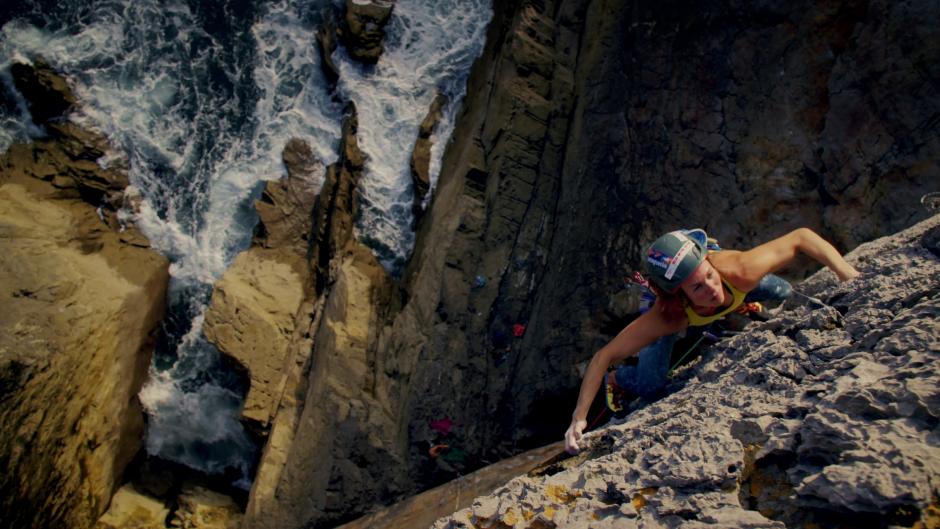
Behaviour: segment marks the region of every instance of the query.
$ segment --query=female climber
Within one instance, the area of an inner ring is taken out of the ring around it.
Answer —
[[[702,230],[674,231],[660,237],[647,250],[645,265],[648,280],[656,298],[652,308],[628,325],[606,345],[596,352],[586,370],[570,425],[565,434],[565,450],[573,454],[579,450],[588,410],[603,380],[639,397],[652,397],[666,385],[671,350],[677,333],[691,326],[703,326],[723,317],[747,301],[781,300],[790,294],[790,284],[771,273],[791,263],[800,252],[829,267],[843,281],[850,280],[859,274],[832,245],[808,228],[801,228],[747,251],[708,251],[706,235]],[[633,355],[638,357],[636,366],[622,366],[608,375],[610,365]]]

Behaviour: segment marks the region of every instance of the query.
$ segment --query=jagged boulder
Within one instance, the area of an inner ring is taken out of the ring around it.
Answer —
[[[394,438],[397,425],[386,408],[389,388],[372,374],[375,360],[372,348],[377,324],[387,307],[389,277],[370,251],[353,237],[353,220],[356,209],[356,188],[366,161],[356,139],[357,121],[355,106],[351,104],[346,109],[339,160],[327,168],[325,180],[313,209],[313,226],[309,259],[314,286],[308,293],[304,318],[295,335],[290,390],[285,390],[251,492],[243,526],[252,529],[328,525],[361,512],[374,502],[373,488],[378,486],[391,498],[402,488],[401,479],[390,475],[388,462],[400,458]]]
[[[0,159],[0,317],[0,464],[4,469],[0,482],[0,524],[4,527],[67,527],[80,529],[92,526],[108,504],[126,466],[141,447],[144,421],[137,395],[148,371],[155,335],[162,318],[169,275],[167,260],[149,247],[148,240],[132,226],[120,223],[113,208],[119,202],[128,178],[116,168],[102,169],[98,162],[108,148],[101,135],[78,127],[56,112],[73,112],[74,102],[63,80],[46,67],[22,65],[16,69],[17,85],[23,89],[38,122],[46,121],[52,137],[27,144],[15,144]]]
[[[439,93],[434,98],[425,117],[420,125],[418,134],[411,157],[410,166],[414,191],[413,205],[412,210],[417,220],[424,213],[423,203],[430,189],[430,161],[432,144],[431,137],[442,117],[443,106],[446,102],[446,97]]]
[[[852,282],[838,283],[827,269],[798,287],[799,293],[773,319],[714,346],[672,380],[668,397],[640,408],[623,420],[591,433],[583,455],[539,476],[517,478],[487,497],[478,498],[472,506],[434,524],[436,529],[501,526],[530,527],[738,527],[765,528],[850,526],[854,527],[927,526],[936,522],[936,485],[940,476],[940,441],[936,428],[940,412],[940,274],[940,214],[898,234],[865,244],[846,256],[863,274]]]
[[[230,497],[195,484],[184,484],[182,492],[178,499],[179,507],[169,524],[170,527],[182,529],[239,529],[243,516],[240,508]]]
[[[163,501],[141,494],[133,485],[128,484],[121,487],[112,497],[109,509],[96,523],[95,529],[166,529],[166,521],[170,514],[170,510]]]
[[[384,50],[385,26],[389,21],[395,1],[387,0],[345,0],[345,12],[342,23],[337,29],[339,39],[342,41],[351,57],[364,63],[375,64]]]
[[[332,55],[337,47],[337,35],[336,24],[332,19],[328,19],[322,26],[318,28],[315,35],[318,45],[318,50],[321,61],[321,68],[327,81],[331,87],[335,87],[339,77],[339,70],[332,58]]]
[[[285,366],[295,328],[294,318],[303,301],[305,277],[297,272],[291,265],[275,253],[258,248],[252,248],[238,255],[221,279],[215,284],[209,309],[207,310],[203,330],[207,339],[225,354],[232,358],[248,372],[250,383],[241,415],[261,430],[266,430],[277,407],[287,370]]]
[[[308,295],[310,276],[307,259],[313,228],[312,213],[324,175],[324,168],[305,141],[295,137],[286,144],[282,154],[287,173],[285,177],[267,183],[260,199],[254,205],[260,217],[252,247],[238,255],[214,288],[211,302],[206,314],[203,330],[207,339],[241,366],[249,375],[250,383],[242,414],[257,433],[264,435],[268,431],[291,372],[290,363],[301,350],[294,345],[299,327],[295,320],[302,317],[301,310]]]
[[[275,248],[283,248],[304,256],[310,243],[312,220],[310,215],[316,200],[317,193],[323,182],[325,175],[325,169],[322,162],[314,155],[308,143],[298,138],[292,138],[285,146],[282,155],[286,170],[286,177],[267,182],[261,198],[255,204],[255,208],[259,215],[259,222],[254,240],[255,245],[270,249]]]
[[[38,59],[31,64],[20,62],[16,62],[9,67],[15,85],[20,92],[28,97],[27,102],[32,118],[37,124],[46,125],[54,121],[60,121],[76,106],[77,101],[66,79],[54,71],[44,59]]]
[[[7,155],[24,171],[37,178],[51,182],[53,186],[61,191],[58,196],[79,197],[96,207],[102,206],[113,229],[119,227],[112,213],[123,205],[123,191],[129,184],[126,171],[126,161],[118,155],[106,165],[101,162],[106,154],[113,154],[107,139],[102,133],[79,126],[68,119],[71,114],[80,110],[66,80],[41,59],[31,64],[18,62],[10,66],[16,87],[25,95],[34,121],[49,133],[49,138],[26,144],[14,144]]]

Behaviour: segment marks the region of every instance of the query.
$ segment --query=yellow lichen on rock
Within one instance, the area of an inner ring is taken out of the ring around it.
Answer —
[[[567,504],[573,502],[576,498],[581,496],[581,492],[573,492],[561,485],[547,485],[545,491],[547,496],[554,502],[562,504]]]

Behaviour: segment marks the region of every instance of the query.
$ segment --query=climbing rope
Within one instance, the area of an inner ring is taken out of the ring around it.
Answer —
[[[673,372],[682,362],[702,341],[706,337],[706,333],[704,331],[701,336],[695,342],[673,365],[667,373],[667,376]]]

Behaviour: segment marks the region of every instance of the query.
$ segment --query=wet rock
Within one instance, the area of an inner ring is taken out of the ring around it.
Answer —
[[[391,15],[394,5],[394,1],[388,0],[345,0],[345,13],[342,24],[338,30],[338,36],[345,45],[350,56],[355,59],[368,64],[375,64],[384,51],[385,27]]]
[[[423,204],[430,189],[430,159],[432,145],[431,136],[434,132],[442,116],[442,110],[446,100],[445,96],[438,94],[431,103],[428,113],[420,125],[418,134],[412,154],[410,165],[414,192],[414,200],[412,210],[417,223],[424,211]]]
[[[310,262],[315,268],[316,289],[318,294],[322,292],[330,275],[329,270],[331,259],[352,239],[354,218],[357,212],[356,186],[361,178],[365,163],[365,156],[359,148],[356,134],[358,129],[358,118],[355,105],[350,101],[344,112],[339,160],[327,168],[327,173],[313,210],[313,238],[311,248]]]
[[[75,107],[76,99],[67,82],[62,76],[52,70],[48,63],[41,59],[37,59],[33,64],[29,64],[18,62],[13,63],[10,68],[14,83],[18,90],[26,97],[31,115],[37,124],[46,125],[55,120],[61,121],[69,111]]]
[[[17,86],[28,102],[34,121],[44,126],[50,134],[50,139],[36,141],[27,145],[19,144],[11,146],[6,158],[37,179],[48,181],[60,191],[59,196],[81,198],[95,207],[103,207],[113,228],[119,227],[114,212],[123,206],[123,191],[129,184],[126,172],[126,163],[120,156],[114,156],[105,136],[99,132],[82,127],[68,120],[70,115],[81,111],[65,79],[40,60],[33,64],[15,63],[11,67]],[[105,154],[110,161],[105,163]]]
[[[317,29],[316,36],[321,62],[321,68],[329,85],[334,89],[339,78],[339,70],[332,58],[332,55],[335,51],[337,47],[337,31],[335,22],[329,18],[323,25]]]
[[[325,172],[322,162],[315,157],[308,143],[298,138],[292,138],[285,146],[282,156],[287,172],[286,177],[268,182],[265,187],[260,200],[256,201],[255,208],[259,215],[259,224],[256,229],[255,244],[268,249],[284,248],[304,256],[310,243],[312,227],[311,212],[316,201],[316,196],[324,180]]]

